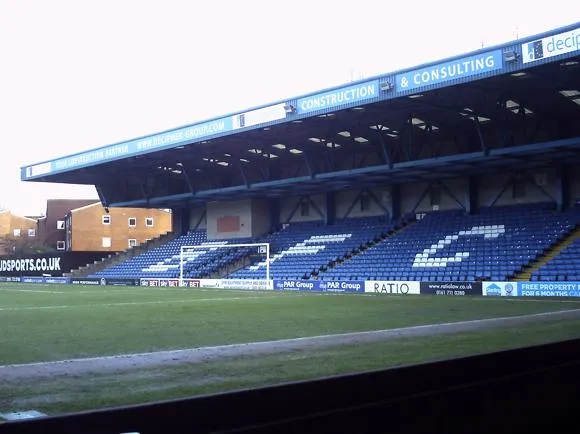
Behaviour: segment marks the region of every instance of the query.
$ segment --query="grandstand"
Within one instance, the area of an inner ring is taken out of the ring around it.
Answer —
[[[235,262],[250,253],[250,248],[220,249],[220,245],[230,243],[271,243],[270,271],[273,278],[284,280],[301,279],[351,280],[446,281],[474,281],[481,280],[502,281],[511,279],[576,230],[580,223],[580,211],[556,212],[551,204],[533,204],[481,210],[478,214],[467,215],[457,211],[432,212],[419,220],[398,227],[380,218],[359,218],[347,219],[330,226],[317,222],[305,222],[293,224],[267,236],[254,239],[209,241],[205,230],[193,231],[168,243],[125,262],[95,274],[90,277],[159,278],[175,278],[179,276],[179,254],[181,246],[195,245],[208,247],[190,253],[185,257],[184,278],[206,277],[219,268]],[[578,246],[578,241],[562,252],[561,264],[555,259],[534,275],[559,274],[575,274],[574,259]],[[234,272],[229,277],[244,279],[259,279],[265,277],[265,261],[259,261]]]
[[[504,207],[497,209],[486,209],[475,215],[465,215],[452,210],[428,214],[414,225],[392,236],[360,255],[355,256],[351,260],[324,273],[322,278],[336,278],[348,280],[370,279],[375,280],[424,281],[474,281],[481,280],[506,281],[543,255],[545,251],[569,235],[578,223],[575,213],[558,213],[541,205]]]
[[[138,139],[22,168],[22,179],[29,181],[95,184],[103,206],[172,208],[176,239],[101,271],[86,271],[89,278],[176,278],[179,274],[181,245],[205,246],[187,254],[183,261],[185,277],[264,278],[265,263],[248,248],[223,249],[220,244],[269,243],[271,247],[270,272],[273,279],[413,281],[452,281],[563,280],[578,279],[578,212],[574,207],[580,195],[580,122],[580,54],[578,49],[559,49],[536,57],[532,48],[555,39],[571,38],[578,24],[529,38],[279,102]]]

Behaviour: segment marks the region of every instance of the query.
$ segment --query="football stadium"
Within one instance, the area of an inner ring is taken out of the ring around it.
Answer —
[[[111,208],[171,209],[173,231],[161,240],[78,267],[60,269],[58,256],[2,259],[0,266],[1,388],[0,429],[45,429],[65,426],[66,415],[82,413],[74,432],[89,432],[105,420],[119,422],[120,430],[148,432],[146,422],[161,406],[138,411],[138,405],[165,401],[163,425],[195,413],[200,421],[212,410],[202,401],[171,401],[199,396],[226,403],[230,392],[300,382],[370,372],[572,340],[580,337],[580,23],[547,33],[331,88],[135,139],[23,167],[20,179],[29,182],[94,185],[104,208],[103,224],[109,224]],[[262,391],[262,397],[239,398],[236,405],[273,407],[277,394]],[[454,375],[519,364],[504,354],[504,361],[480,362],[477,369],[453,369]],[[286,388],[285,395],[321,411],[313,388],[306,397]],[[131,408],[123,422],[106,412],[118,407]],[[530,363],[549,360],[535,353],[524,358]],[[328,402],[348,393],[335,389]],[[216,431],[234,428],[212,425]],[[513,403],[525,398],[509,395]]]

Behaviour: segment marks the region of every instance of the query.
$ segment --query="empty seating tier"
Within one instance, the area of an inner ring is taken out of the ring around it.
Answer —
[[[330,264],[343,259],[346,255],[351,255],[374,241],[387,234],[392,227],[384,218],[375,217],[371,218],[356,218],[342,220],[333,225],[325,225],[321,222],[313,222],[291,223],[282,230],[265,238],[264,242],[269,242],[271,247],[270,268],[270,277],[278,279],[306,279],[326,268]],[[256,279],[265,278],[266,261],[264,260],[232,274],[231,278],[250,279]]]
[[[127,261],[112,266],[89,277],[130,278],[177,278],[180,273],[180,254],[181,246],[200,246],[200,249],[184,251],[184,277],[193,278],[206,275],[227,264],[248,254],[250,249],[237,248],[233,249],[216,248],[221,245],[233,243],[229,240],[219,241],[207,241],[207,235],[205,230],[196,230],[175,239],[161,246],[134,257]],[[234,243],[245,243],[252,241],[248,239],[236,239]]]
[[[184,276],[192,278],[204,277],[249,255],[253,250],[249,248],[218,249],[218,245],[262,242],[270,244],[270,277],[276,279],[375,280],[464,281],[487,280],[501,281],[508,280],[569,234],[580,221],[580,213],[572,211],[563,213],[556,212],[547,205],[522,205],[510,207],[482,209],[477,215],[467,215],[459,211],[445,211],[429,213],[422,219],[393,234],[394,225],[379,217],[346,219],[329,226],[319,221],[287,224],[280,231],[255,239],[240,239],[208,242],[206,230],[192,231],[165,244],[95,274],[89,277],[142,278],[177,278],[180,271],[180,247],[186,245],[195,245],[203,248],[188,251],[183,260]],[[580,280],[580,241],[576,240],[557,257],[531,276],[536,280]],[[253,265],[234,272],[228,278],[263,279],[266,275],[266,263],[256,255]]]
[[[428,214],[421,220],[380,243],[372,248],[321,274],[323,279],[366,280],[464,281],[487,280],[503,281],[511,277],[523,267],[543,254],[545,250],[569,233],[574,228],[574,216],[570,213],[557,213],[540,204],[499,208],[483,209],[478,215],[468,215],[455,211],[434,212]]]
[[[560,253],[548,262],[532,273],[531,278],[532,281],[580,281],[580,211],[571,213],[574,222],[576,226],[573,236],[574,238],[569,245],[564,248]]]
[[[545,281],[580,281],[580,239],[577,239],[557,256],[538,270],[532,273],[531,280],[534,281],[540,280]]]

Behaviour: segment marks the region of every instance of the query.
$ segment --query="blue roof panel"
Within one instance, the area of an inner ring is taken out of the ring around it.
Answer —
[[[315,92],[295,98],[267,105],[154,134],[27,166],[21,168],[21,180],[45,180],[52,175],[173,148],[237,133],[242,131],[309,117],[347,108],[400,97],[419,91],[425,91],[532,67],[538,64],[557,61],[577,55],[580,50],[580,22],[575,24],[516,41],[403,70]]]

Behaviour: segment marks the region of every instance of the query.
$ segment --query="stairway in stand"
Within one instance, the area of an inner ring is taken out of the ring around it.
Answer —
[[[522,272],[516,274],[513,280],[516,281],[529,281],[532,274],[557,256],[567,247],[580,237],[580,226],[579,225],[558,243],[546,251],[546,253],[535,261],[526,266]]]

